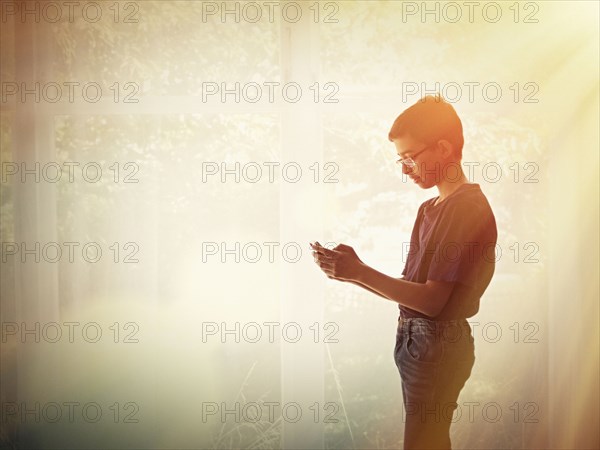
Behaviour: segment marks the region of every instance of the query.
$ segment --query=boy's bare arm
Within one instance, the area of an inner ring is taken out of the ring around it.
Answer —
[[[425,283],[419,283],[411,282],[401,279],[388,276],[362,263],[358,274],[354,280],[370,290],[374,291],[384,298],[393,301],[431,317],[437,316],[443,309],[449,298],[455,283],[429,280]]]
[[[450,296],[455,283],[429,280],[424,283],[418,283],[388,276],[372,268],[359,259],[352,247],[340,243],[335,249],[327,249],[316,242],[311,245],[315,261],[330,278],[353,283],[386,299],[393,301],[431,317],[435,317],[442,311]]]
[[[366,290],[379,296],[388,300],[392,300],[380,293],[361,283],[357,281],[349,281],[349,282],[358,286]],[[395,278],[399,280],[404,279],[402,275],[402,277]]]

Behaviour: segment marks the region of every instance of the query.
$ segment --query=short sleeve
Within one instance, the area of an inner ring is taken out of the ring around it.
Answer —
[[[418,248],[419,242],[418,240],[420,224],[422,220],[422,218],[424,207],[427,202],[424,202],[419,206],[411,234],[408,252],[405,263],[404,268],[401,274],[402,276],[406,276],[408,272],[409,265],[414,263],[414,257],[415,249]],[[404,244],[403,247],[404,250]]]
[[[495,263],[495,257],[494,253],[497,236],[495,220],[490,209],[475,202],[462,202],[451,205],[444,211],[439,223],[435,241],[427,251],[432,254],[427,275],[427,280],[457,282],[469,286],[477,286],[481,281],[483,274],[489,273],[491,265],[492,271]]]

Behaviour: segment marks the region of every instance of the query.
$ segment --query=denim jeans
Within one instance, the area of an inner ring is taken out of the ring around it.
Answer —
[[[402,380],[404,432],[404,449],[451,449],[449,432],[453,414],[457,406],[456,401],[462,388],[469,377],[475,360],[473,339],[470,326],[466,319],[449,321],[437,321],[421,318],[399,318],[394,356]]]

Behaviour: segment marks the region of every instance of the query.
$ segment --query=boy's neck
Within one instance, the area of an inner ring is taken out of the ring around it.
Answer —
[[[449,196],[453,193],[464,184],[469,183],[469,181],[465,175],[461,167],[460,177],[451,181],[444,179],[440,182],[437,186],[439,192],[439,196],[435,203],[436,205],[445,200]]]

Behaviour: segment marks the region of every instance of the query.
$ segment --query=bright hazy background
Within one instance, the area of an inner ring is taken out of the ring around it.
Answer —
[[[402,175],[387,133],[397,115],[424,95],[440,92],[453,103],[464,124],[464,168],[471,182],[479,183],[495,213],[499,234],[497,271],[473,319],[477,363],[461,395],[452,437],[455,448],[593,448],[598,446],[598,3],[594,1],[511,2],[440,2],[360,1],[276,3],[165,1],[77,3],[71,16],[65,2],[27,2],[27,7],[40,13],[21,16],[23,3],[2,2],[1,204],[2,444],[8,448],[400,448],[403,432],[400,379],[393,357],[398,306],[349,284],[328,280],[313,263],[308,241],[351,244],[364,262],[389,275],[400,276],[418,205],[438,192],[421,190]],[[97,263],[83,260],[81,248],[92,242],[104,252]],[[85,181],[80,168],[88,163],[103,170],[98,182]],[[96,102],[82,98],[82,84],[99,86],[103,97]],[[36,180],[33,172],[21,179],[21,168],[34,169],[36,161],[48,169]],[[234,90],[239,82],[239,95],[208,95],[213,88]],[[98,327],[103,333],[96,344],[81,337],[85,326],[93,338]],[[38,83],[40,96],[20,94]],[[66,83],[77,83],[71,103]],[[75,321],[73,343],[67,338],[70,323]],[[75,247],[73,261],[69,261],[68,242]],[[53,261],[56,246],[64,253]],[[55,102],[56,84],[63,96]],[[222,162],[230,172],[221,178]]]

